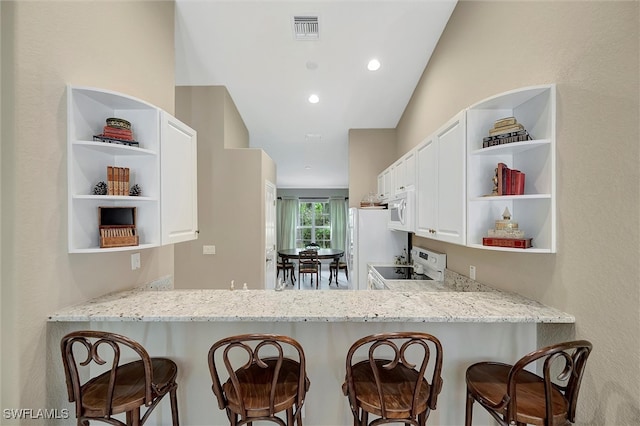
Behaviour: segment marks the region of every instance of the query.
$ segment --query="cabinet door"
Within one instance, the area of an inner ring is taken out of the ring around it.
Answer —
[[[382,173],[383,189],[382,193],[385,200],[389,200],[393,192],[393,180],[392,178],[393,172],[392,168],[388,168]]]
[[[161,140],[161,201],[162,245],[197,239],[198,222],[197,217],[197,136],[195,131],[179,120],[164,111],[162,117]]]
[[[416,156],[416,217],[416,235],[426,237],[433,238],[435,233],[436,223],[437,187],[437,152],[434,138],[429,138],[423,142],[417,147]]]
[[[413,151],[406,155],[393,166],[394,174],[394,187],[395,193],[399,193],[408,191],[414,189],[415,185],[415,153]]]
[[[436,133],[438,175],[437,182],[438,199],[436,225],[436,238],[443,241],[459,244],[465,244],[466,214],[466,193],[465,189],[466,175],[466,149],[466,138],[465,111],[459,114]]]
[[[415,189],[416,173],[416,156],[414,150],[404,157],[403,161],[404,167],[404,185],[407,190]]]

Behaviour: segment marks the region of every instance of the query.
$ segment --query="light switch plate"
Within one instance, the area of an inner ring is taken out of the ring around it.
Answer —
[[[206,255],[213,255],[216,253],[215,246],[216,245],[203,245],[203,254]]]

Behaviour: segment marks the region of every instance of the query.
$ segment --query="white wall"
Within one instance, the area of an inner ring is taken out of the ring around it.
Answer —
[[[2,355],[1,364],[2,408],[48,408],[46,400],[46,368],[47,314],[60,308],[109,292],[127,288],[173,274],[173,247],[142,250],[142,269],[130,271],[130,253],[71,255],[67,253],[66,129],[66,84],[94,86],[126,93],[145,100],[170,112],[174,110],[174,4],[166,1],[119,2],[35,1],[20,2],[2,1],[0,5],[2,53],[2,131],[0,191],[2,208],[1,245],[1,322]],[[14,424],[43,424],[41,420],[23,421]],[[0,424],[13,424],[3,417]]]
[[[577,316],[575,328],[561,331],[552,327],[540,327],[539,343],[544,344],[567,338],[584,338],[593,341],[594,350],[588,365],[578,408],[578,425],[636,425],[640,419],[640,245],[638,221],[640,217],[639,128],[640,61],[639,56],[639,2],[598,2],[505,2],[461,1],[456,8],[397,128],[398,156],[408,151],[458,111],[489,96],[520,87],[557,82],[557,175],[558,253],[554,255],[489,252],[415,238],[414,244],[446,252],[449,269],[467,275],[470,265],[475,265],[479,281],[522,294]]]

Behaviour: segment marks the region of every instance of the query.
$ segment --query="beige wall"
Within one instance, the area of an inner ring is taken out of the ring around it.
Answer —
[[[141,98],[173,113],[174,99],[174,54],[173,43],[174,7],[172,2],[83,2],[44,1],[14,2],[1,1],[2,73],[2,151],[1,155],[2,235],[1,337],[2,341],[2,408],[49,408],[45,401],[45,342],[47,338],[46,315],[55,310],[108,292],[132,287],[173,273],[173,247],[142,250],[142,268],[132,272],[130,266],[130,252],[80,255],[67,253],[66,84],[94,86],[122,92]],[[33,424],[43,424],[40,419]],[[3,417],[2,424],[9,424]]]
[[[198,160],[199,240],[178,244],[175,249],[175,288],[228,288],[231,280],[235,280],[237,286],[247,281],[249,288],[264,288],[265,233],[264,228],[264,180],[275,182],[275,164],[262,150],[249,148],[249,133],[226,88],[218,86],[176,87],[176,116],[198,131]],[[216,245],[216,255],[202,255],[202,245]]]
[[[389,166],[398,158],[396,150],[396,129],[349,129],[349,207],[359,207],[362,199],[371,192],[377,193],[377,175]]]
[[[489,96],[520,87],[557,82],[557,175],[558,253],[554,255],[489,252],[416,238],[414,244],[446,252],[450,269],[468,275],[469,265],[477,266],[477,280],[508,290],[512,290],[575,315],[575,329],[558,335],[552,327],[541,327],[540,341],[550,343],[561,337],[589,338],[595,347],[587,369],[579,402],[578,425],[636,425],[640,418],[640,336],[639,151],[639,2],[495,2],[463,1],[458,4],[397,128],[399,154],[407,151],[461,109]]]

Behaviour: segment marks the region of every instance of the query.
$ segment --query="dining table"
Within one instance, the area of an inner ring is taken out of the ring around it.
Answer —
[[[320,248],[315,251],[317,251],[319,260],[328,259],[333,259],[337,264],[340,258],[344,255],[345,251],[344,249],[330,248]],[[287,262],[292,259],[299,259],[299,255],[301,251],[309,249],[303,248],[290,248],[288,249],[282,249],[278,250],[278,255],[282,258],[283,262]],[[337,280],[338,268],[336,268],[336,284]],[[321,273],[319,270],[320,275],[321,277]],[[331,275],[331,269],[330,272]]]

